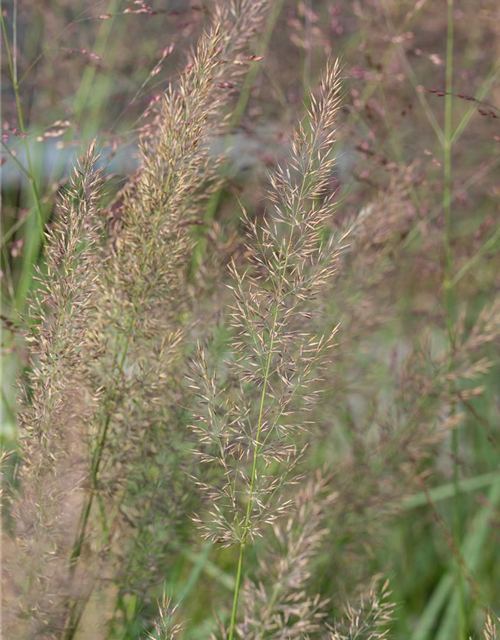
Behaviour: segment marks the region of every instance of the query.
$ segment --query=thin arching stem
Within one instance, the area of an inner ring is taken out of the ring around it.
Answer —
[[[34,169],[28,142],[24,118],[19,91],[19,85],[17,75],[17,65],[15,65],[12,56],[9,39],[4,16],[0,11],[0,17],[2,32],[4,39],[8,63],[15,99],[19,123],[26,155],[26,159],[28,167],[27,171],[23,171],[28,177],[31,186],[35,208],[40,228],[41,236],[43,237],[44,224],[38,187],[35,177]]]
[[[444,286],[446,321],[450,353],[454,351],[455,337],[455,328],[453,318],[453,255],[451,243],[452,229],[452,213],[451,209],[452,195],[452,155],[453,140],[452,121],[453,91],[454,7],[454,0],[447,0],[447,35],[446,58],[446,86],[443,155],[444,177],[443,198],[444,220]],[[459,432],[457,426],[452,433],[451,449],[453,461],[454,513],[454,542],[460,552],[461,540],[461,519],[460,496],[459,463]],[[457,560],[456,574],[458,593],[460,617],[458,639],[463,640],[467,639],[466,609],[464,583],[461,566]],[[453,403],[451,411],[457,410]]]

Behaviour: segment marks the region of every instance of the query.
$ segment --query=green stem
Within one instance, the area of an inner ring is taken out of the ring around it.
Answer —
[[[28,177],[32,189],[35,208],[40,228],[41,237],[43,237],[44,224],[38,188],[35,177],[31,154],[26,136],[26,129],[19,91],[19,84],[17,78],[17,71],[15,68],[10,47],[10,44],[3,12],[0,12],[0,16],[1,26],[5,44],[8,62],[15,99],[20,129],[23,135],[23,142],[25,150],[28,167],[28,171],[24,172]]]
[[[255,79],[260,68],[259,64],[253,64],[250,68],[244,80],[240,95],[230,121],[232,129],[239,125],[243,117],[250,98],[251,91],[255,81]],[[257,47],[256,55],[259,57],[264,56],[266,52],[277,21],[281,12],[285,0],[276,0],[267,20],[267,26]]]
[[[229,635],[228,640],[233,640],[235,629],[239,598],[242,579],[242,571],[245,551],[249,530],[250,521],[253,504],[253,495],[257,473],[258,457],[260,446],[260,437],[268,383],[272,359],[279,305],[279,296],[275,307],[272,332],[261,397],[256,437],[254,449],[249,496],[241,541],[233,603]]]
[[[283,283],[288,263],[289,253],[293,238],[293,228],[292,226],[288,240],[284,263],[280,273],[279,283],[277,289],[270,344],[264,376],[263,386],[260,403],[256,438],[254,449],[249,496],[240,547],[235,588],[234,593],[229,635],[227,640],[233,640],[235,631],[239,597],[241,586],[244,556],[249,530],[250,520],[253,504],[253,497],[257,472],[258,458],[258,454],[261,446],[260,439],[267,389],[271,367],[274,344],[277,327],[278,314],[283,293]],[[298,209],[302,200],[305,188],[305,177],[301,184],[296,210]]]
[[[444,179],[443,198],[444,220],[444,267],[445,271],[444,276],[445,305],[447,313],[447,326],[450,344],[453,343],[452,300],[451,277],[453,262],[451,246],[451,229],[452,225],[451,212],[451,155],[452,143],[451,139],[452,133],[452,101],[453,47],[453,0],[448,0],[448,26],[447,49],[446,86],[444,136]]]
[[[264,376],[263,386],[260,403],[256,438],[254,449],[249,496],[240,547],[236,581],[228,640],[233,640],[235,630],[239,596],[241,585],[244,556],[249,530],[250,520],[253,504],[253,497],[257,472],[258,456],[261,445],[260,438],[267,390],[271,367],[275,339],[278,323],[278,316],[281,303],[283,299],[283,288],[285,275],[287,270],[294,232],[294,228],[292,224],[286,246],[285,259],[281,268],[276,292],[275,305],[273,316],[273,322],[270,334],[271,338]],[[294,210],[295,217],[298,213],[307,189],[307,181],[315,154],[310,152],[307,159],[307,165],[303,175]],[[311,146],[315,150],[319,134],[317,130],[312,137]]]
[[[452,354],[455,341],[453,315],[453,297],[452,286],[453,256],[451,242],[452,220],[451,204],[452,162],[451,154],[453,143],[452,123],[453,87],[454,12],[454,0],[447,0],[447,35],[446,58],[446,89],[443,145],[444,157],[444,177],[443,198],[444,220],[444,291],[447,329],[450,349]],[[456,547],[460,553],[461,545],[461,520],[459,462],[459,432],[457,427],[452,431],[451,442],[451,450],[453,462],[453,480],[454,496],[453,501],[454,523],[454,540]],[[466,605],[464,583],[461,568],[457,558],[456,569],[456,575],[460,613],[459,626],[459,640],[465,640],[467,636]],[[452,408],[452,414],[457,410],[454,402]]]
[[[77,563],[82,551],[87,529],[89,519],[93,504],[94,498],[98,489],[98,477],[103,454],[106,443],[112,415],[113,415],[114,406],[107,411],[100,439],[92,462],[90,478],[90,493],[82,515],[80,530],[79,534],[74,546],[70,559],[70,575],[73,579],[76,569]],[[69,623],[64,633],[64,640],[72,640],[76,632],[83,609],[78,610],[78,601],[74,601],[70,606],[69,619]],[[126,341],[118,367],[117,382],[122,373],[128,351],[131,335],[135,327],[134,317],[131,317],[130,324],[126,333]]]
[[[306,109],[309,109],[311,105],[311,73],[312,51],[312,27],[310,15],[311,7],[311,2],[308,0],[304,19],[305,45],[302,50],[303,60],[302,85],[303,101]]]
[[[242,575],[242,571],[246,541],[242,541],[240,548],[238,564],[234,594],[232,610],[230,627],[229,640],[233,640],[236,625],[236,621],[238,606]]]
[[[241,122],[246,110],[250,97],[251,91],[260,67],[259,63],[253,63],[246,76],[241,89],[240,95],[232,114],[229,127],[232,132]],[[264,56],[269,44],[269,42],[282,9],[285,0],[276,0],[270,13],[267,20],[267,26],[257,47],[256,55],[259,57]],[[205,253],[207,242],[207,238],[203,231],[198,231],[195,245],[193,251],[190,268],[191,277],[193,277],[202,262]],[[219,189],[210,197],[204,217],[204,224],[208,223],[214,218],[222,197],[223,190]],[[228,141],[231,136],[227,136]],[[229,166],[226,164],[225,169]]]
[[[459,282],[482,257],[486,253],[495,246],[500,238],[500,226],[491,237],[487,239],[477,252],[460,268],[453,278],[450,283],[452,288]]]
[[[106,77],[100,87],[96,81],[97,75],[98,67],[94,65],[87,65],[73,103],[73,111],[75,120],[82,130],[82,135],[84,139],[94,136],[98,128],[98,107],[99,101],[95,101],[97,96],[101,103],[105,103],[108,98],[108,87],[103,85],[109,85],[110,79]],[[122,0],[111,0],[106,10],[112,17],[108,20],[103,21],[97,35],[93,51],[100,56],[104,55]]]
[[[25,303],[26,296],[31,286],[38,254],[40,247],[44,240],[44,233],[36,234],[31,231],[27,231],[23,262],[16,289],[16,308],[21,311]],[[87,66],[74,99],[72,108],[76,120],[82,128],[87,120],[87,114],[85,107],[87,98],[92,89],[92,84],[96,71],[94,66],[90,71]],[[110,20],[103,21],[100,27],[94,49],[99,54],[103,53],[109,37],[109,30],[112,26],[115,18],[114,13],[122,0],[111,0],[107,10],[114,15]],[[60,157],[51,175],[47,177],[47,183],[56,183],[60,181],[64,173],[64,164]],[[86,12],[78,14],[77,19],[56,35],[56,40],[71,26],[81,21],[79,18]],[[73,135],[69,129],[63,139],[69,143]],[[17,84],[18,88],[27,75],[31,67],[30,65]],[[40,209],[35,198],[35,209],[41,213]],[[97,122],[95,122],[94,134],[97,130]],[[49,46],[40,54],[43,56]],[[32,64],[38,63],[39,57]]]

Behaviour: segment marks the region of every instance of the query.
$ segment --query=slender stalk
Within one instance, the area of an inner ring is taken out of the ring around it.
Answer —
[[[251,91],[255,81],[259,69],[259,65],[252,65],[249,70],[246,76],[241,89],[240,95],[230,120],[232,128],[239,125],[243,117],[250,98]],[[257,47],[256,55],[259,57],[265,55],[272,35],[283,6],[285,0],[276,0],[273,4],[272,9],[267,19],[267,26]]]
[[[44,241],[43,233],[37,234],[31,233],[27,239],[21,271],[16,289],[16,306],[20,311],[23,307],[34,276],[33,266],[36,262],[40,246]],[[87,66],[74,99],[72,109],[76,119],[85,130],[88,138],[92,137],[86,124],[86,115],[84,111],[85,103],[84,98],[90,91],[85,87],[89,81],[94,81],[95,67],[90,72]],[[121,0],[111,0],[107,10],[114,15],[110,20],[103,21],[100,27],[94,49],[98,53],[102,54],[109,36],[109,31],[115,20],[114,14]],[[58,182],[62,179],[64,172],[64,163],[60,156],[51,174],[47,176],[48,183]],[[52,45],[46,47],[27,69],[16,84],[18,88],[25,79],[32,68],[37,64],[39,60]],[[54,37],[56,42],[69,27],[82,21],[81,17],[85,15],[85,10],[77,15],[75,20],[69,24]],[[72,134],[68,131],[63,139],[68,143]],[[93,133],[97,132],[97,121]],[[38,203],[35,199],[35,209]]]
[[[441,128],[434,114],[424,93],[419,90],[419,82],[414,70],[408,59],[404,48],[398,40],[394,39],[394,45],[407,76],[415,92],[417,98],[426,116],[428,121],[440,143],[444,146],[445,142],[445,134]],[[382,2],[382,8],[392,35],[395,36],[397,31],[385,1]]]
[[[20,171],[24,174],[27,179],[31,182],[31,176],[29,172],[13,153],[7,145],[2,141],[1,143],[3,148],[10,157],[12,161],[16,164]],[[24,223],[24,218],[19,222],[12,226],[16,229]],[[7,233],[2,238],[2,246],[5,245]]]
[[[262,421],[272,358],[279,305],[279,300],[275,307],[272,332],[261,397],[256,437],[253,455],[253,460],[249,496],[244,524],[239,556],[234,594],[229,635],[228,640],[233,640],[235,630],[238,605],[242,579],[242,571],[246,544],[248,535],[250,520],[253,504],[253,495],[257,473],[258,457],[260,442],[260,436],[262,425]]]
[[[264,372],[263,385],[260,402],[255,443],[253,451],[253,458],[249,494],[240,547],[230,626],[228,640],[233,640],[235,632],[239,598],[242,580],[244,556],[250,526],[250,522],[253,505],[253,497],[257,473],[259,450],[263,444],[260,440],[267,390],[268,386],[275,340],[278,327],[278,318],[280,306],[283,300],[283,288],[293,240],[294,228],[292,224],[286,245],[285,258],[283,263],[280,267],[276,293],[268,356]],[[307,190],[310,173],[315,157],[313,153],[309,153],[307,158],[294,209],[295,217],[299,212]],[[311,143],[311,148],[316,149],[320,131],[319,127],[315,130]]]
[[[233,602],[229,635],[228,640],[233,640],[236,624],[236,620],[238,608],[239,596],[241,588],[243,563],[248,534],[253,503],[253,496],[257,472],[258,456],[260,445],[260,437],[267,390],[270,372],[280,304],[282,297],[283,285],[283,281],[288,264],[289,252],[293,237],[293,227],[288,238],[286,257],[281,271],[273,318],[273,322],[268,356],[266,364],[263,386],[260,403],[256,438],[254,447],[250,489],[240,548]],[[305,180],[303,180],[301,186],[298,202],[299,204],[303,196],[305,185]]]
[[[83,510],[79,534],[76,540],[70,559],[70,575],[73,579],[76,569],[77,563],[82,551],[86,535],[89,520],[92,509],[94,498],[97,494],[98,486],[98,478],[103,454],[106,444],[109,428],[115,407],[114,405],[106,411],[103,426],[97,447],[93,457],[90,476],[90,491],[87,502]],[[73,640],[86,604],[82,607],[78,608],[78,602],[74,601],[69,608],[69,622],[63,636],[64,640]],[[132,316],[130,320],[129,326],[125,334],[125,343],[117,369],[116,385],[113,394],[115,393],[127,356],[131,336],[134,330],[136,316]],[[115,354],[113,369],[119,356],[119,348]]]
[[[453,86],[454,8],[454,0],[447,0],[447,35],[446,58],[446,87],[443,150],[444,182],[443,191],[444,227],[444,288],[446,321],[450,351],[453,352],[455,339],[455,331],[453,319],[453,293],[452,288],[453,254],[451,244],[452,218],[451,206],[452,190],[452,156],[453,137],[452,126]],[[458,460],[459,452],[459,434],[457,426],[452,433],[451,450],[453,462],[453,480],[454,496],[453,500],[454,522],[454,543],[459,552],[461,548],[461,518],[459,464]],[[464,584],[461,567],[457,558],[456,569],[456,575],[459,604],[459,640],[465,640],[467,636],[466,629],[466,608]],[[451,409],[453,413],[457,410],[454,403]]]
[[[451,247],[451,230],[452,226],[451,211],[451,165],[452,135],[452,106],[453,58],[453,0],[447,0],[448,6],[448,24],[447,47],[446,80],[445,112],[444,131],[444,142],[443,146],[444,156],[444,175],[443,198],[444,220],[444,252],[445,268],[444,281],[445,303],[447,314],[447,326],[450,343],[453,343],[452,303],[451,276],[453,265],[453,259]]]
[[[460,268],[451,281],[451,287],[453,288],[470,270],[481,258],[487,252],[494,248],[500,238],[500,228],[498,228],[492,236],[485,241],[485,242],[475,254]]]
[[[302,80],[303,102],[307,109],[310,107],[310,98],[311,74],[312,52],[313,43],[312,38],[312,27],[310,14],[311,8],[311,2],[308,0],[306,4],[306,8],[304,20],[304,35],[303,63]]]
[[[27,175],[31,186],[37,216],[40,228],[40,234],[43,242],[43,236],[44,224],[37,182],[36,181],[31,154],[26,136],[26,130],[23,112],[20,98],[19,87],[17,76],[17,65],[15,65],[12,56],[9,39],[3,12],[0,12],[0,18],[2,31],[4,39],[8,62],[15,99],[20,129],[23,136],[23,142],[25,150],[28,167],[28,171],[23,172]]]
[[[242,570],[244,557],[244,553],[246,544],[246,540],[241,542],[240,548],[236,580],[232,610],[229,636],[229,640],[233,640],[235,629],[238,606],[242,575]]]
[[[498,57],[493,65],[491,70],[480,86],[475,94],[475,99],[481,101],[485,98],[497,81],[500,74],[500,57]],[[452,140],[453,144],[457,142],[466,129],[468,124],[473,116],[477,113],[477,103],[473,102],[460,120],[453,133]]]
[[[102,86],[99,86],[96,78],[97,74],[97,67],[94,65],[87,65],[81,82],[73,104],[73,110],[76,122],[81,126],[84,138],[93,136],[98,129],[98,107],[95,106],[100,103],[95,99],[98,95],[102,103],[107,101],[107,87],[104,88],[104,100],[101,92]],[[111,0],[106,10],[112,17],[108,20],[103,21],[97,35],[93,50],[100,56],[104,54],[116,19],[117,13],[123,0]],[[106,77],[104,81],[109,86],[110,78]]]
[[[233,130],[239,126],[244,115],[250,98],[251,91],[260,67],[257,63],[253,63],[245,77],[238,100],[231,116],[230,123],[230,129]],[[267,26],[257,47],[256,55],[259,57],[264,56],[267,49],[277,21],[280,15],[285,0],[275,0],[273,7],[267,19]],[[190,269],[191,277],[195,274],[202,261],[206,249],[207,241],[206,234],[199,230],[195,246],[193,252]],[[204,216],[204,224],[209,223],[214,217],[222,197],[223,190],[219,188],[210,198]]]

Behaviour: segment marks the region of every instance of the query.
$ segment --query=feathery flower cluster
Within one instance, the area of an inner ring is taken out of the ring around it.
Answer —
[[[355,640],[359,638],[366,638],[372,640],[382,640],[388,637],[389,626],[392,621],[394,612],[394,605],[390,600],[390,593],[387,581],[380,588],[376,585],[372,588],[367,596],[363,596],[356,605],[348,605],[345,610],[345,619],[335,627],[328,640]]]
[[[219,88],[222,81],[234,85],[251,61],[242,54],[264,16],[266,1],[221,4],[214,13],[214,26],[201,37],[189,65],[156,105],[155,119],[141,141],[141,166],[114,203],[107,239],[105,213],[99,201],[100,178],[93,150],[85,157],[59,207],[59,219],[46,244],[47,265],[38,295],[30,304],[33,363],[21,424],[23,465],[18,475],[21,492],[12,491],[13,547],[8,573],[12,588],[12,621],[18,637],[59,637],[71,640],[77,632],[93,591],[105,589],[110,577],[123,589],[141,591],[165,571],[161,562],[171,541],[167,534],[183,510],[183,474],[173,477],[179,461],[175,415],[172,406],[178,386],[172,371],[181,356],[182,337],[181,322],[186,311],[184,267],[190,254],[189,224],[196,219],[211,190],[219,184],[217,172],[220,161],[209,156],[209,141],[222,130],[232,94]],[[112,557],[129,556],[121,569]]]
[[[328,492],[328,479],[319,475],[310,480],[296,493],[289,518],[273,527],[274,543],[269,545],[260,561],[258,581],[246,580],[243,589],[243,621],[238,627],[240,637],[253,640],[288,638],[292,640],[308,637],[324,627],[326,601],[318,595],[308,596],[308,583],[311,573],[311,563],[318,552],[328,531],[324,525],[325,513],[337,498],[337,494]]]
[[[4,577],[9,581],[4,587],[4,597],[9,603],[4,620],[4,630],[9,636],[19,638],[52,637],[52,630],[63,627],[67,602],[76,597],[86,597],[93,581],[92,567],[85,566],[77,581],[72,580],[69,571],[72,547],[84,498],[88,455],[88,443],[92,420],[99,397],[88,383],[90,375],[97,297],[96,285],[98,265],[96,251],[101,176],[96,167],[97,157],[92,146],[75,171],[62,197],[58,221],[47,233],[47,268],[37,276],[40,286],[30,303],[28,338],[31,344],[31,373],[25,387],[24,409],[20,415],[22,461],[17,474],[19,489],[10,494],[12,523],[15,538],[4,537]]]
[[[284,497],[284,487],[290,480],[301,454],[301,433],[306,428],[302,412],[311,407],[316,395],[315,380],[337,329],[325,336],[314,331],[313,301],[334,274],[343,239],[324,240],[325,226],[332,215],[334,204],[330,182],[335,161],[331,150],[335,140],[340,84],[338,63],[329,67],[322,81],[318,98],[314,97],[308,115],[295,132],[289,163],[275,170],[271,178],[271,212],[261,226],[245,216],[248,231],[247,252],[252,265],[241,275],[233,262],[230,268],[234,303],[231,309],[233,336],[228,379],[219,383],[200,347],[191,384],[199,395],[203,409],[194,428],[202,446],[199,452],[201,462],[213,464],[215,478],[198,483],[206,492],[211,509],[208,516],[196,518],[206,537],[224,545],[239,544],[240,554],[229,639],[234,635],[245,547],[249,541],[262,534],[263,525],[273,523],[292,506]]]
[[[334,161],[331,153],[335,135],[335,117],[339,102],[339,68],[336,64],[328,70],[322,83],[320,97],[313,100],[308,119],[298,128],[293,143],[291,161],[271,176],[272,196],[272,212],[261,227],[247,218],[249,243],[247,249],[253,266],[242,274],[232,265],[234,303],[231,314],[234,333],[230,380],[221,384],[210,369],[202,348],[194,367],[193,386],[199,394],[204,410],[194,428],[203,446],[199,456],[203,462],[217,463],[223,470],[223,483],[219,486],[201,483],[208,492],[210,504],[214,505],[210,518],[203,523],[207,537],[225,544],[242,543],[258,534],[264,522],[272,523],[288,506],[280,499],[280,490],[287,477],[272,463],[282,463],[288,473],[300,454],[295,435],[304,429],[303,421],[293,421],[298,409],[308,408],[315,396],[314,378],[335,332],[327,336],[319,336],[306,325],[314,322],[309,308],[321,289],[334,274],[341,244],[333,245],[323,240],[323,227],[332,214],[333,195],[328,188]]]

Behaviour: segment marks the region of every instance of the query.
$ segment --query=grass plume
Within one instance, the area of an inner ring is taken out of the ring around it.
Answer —
[[[319,336],[306,325],[311,322],[311,314],[307,307],[334,274],[339,247],[322,240],[323,227],[332,214],[334,196],[328,188],[334,161],[331,151],[335,140],[340,81],[338,64],[333,64],[324,75],[318,98],[313,98],[308,116],[295,133],[290,161],[271,176],[271,212],[261,227],[246,218],[249,240],[247,247],[251,267],[240,275],[234,263],[231,267],[234,302],[231,313],[234,336],[232,344],[233,358],[229,366],[233,372],[230,382],[220,388],[216,377],[210,373],[204,353],[200,351],[193,384],[205,406],[205,411],[194,428],[203,446],[201,461],[217,464],[223,471],[222,485],[201,483],[213,508],[207,521],[198,520],[207,537],[223,544],[235,544],[240,548],[232,614],[228,637],[232,640],[235,633],[245,549],[249,541],[260,535],[263,525],[272,523],[287,510],[289,505],[282,495],[282,489],[300,454],[300,446],[294,437],[303,430],[303,425],[298,419],[298,408],[307,408],[316,394],[306,392],[313,383],[316,370],[334,335]]]

